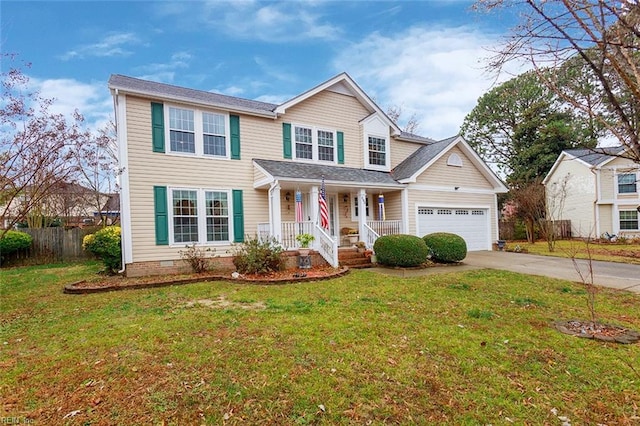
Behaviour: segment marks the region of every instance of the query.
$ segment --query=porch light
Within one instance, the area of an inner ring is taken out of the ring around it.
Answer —
[[[288,203],[290,200],[291,195],[290,192],[286,192],[285,197],[285,199]]]
[[[344,194],[343,197],[343,202],[346,203],[347,203],[349,198],[348,194]]]

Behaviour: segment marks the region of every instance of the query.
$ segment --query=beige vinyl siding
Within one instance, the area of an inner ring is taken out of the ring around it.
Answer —
[[[615,199],[617,191],[616,186],[614,182],[614,170],[608,167],[600,169],[600,201],[608,201],[610,202]]]
[[[432,186],[453,188],[457,186],[462,189],[493,189],[491,182],[482,174],[471,160],[456,146],[447,152],[426,170],[416,179],[416,183]],[[459,167],[447,165],[447,158],[454,153],[458,154],[462,160],[463,166]]]
[[[546,184],[546,189],[549,205],[555,220],[571,220],[572,236],[587,236],[592,235],[596,232],[594,203],[596,199],[596,189],[595,176],[585,164],[579,161],[565,158],[558,166]],[[564,184],[565,190],[561,189]]]
[[[285,114],[276,121],[280,123],[285,122],[294,124],[314,126],[344,132],[344,144],[345,166],[357,168],[363,168],[363,143],[360,123],[358,122],[370,114],[356,98],[351,96],[328,91],[324,91],[288,109]],[[273,158],[273,149],[271,146],[271,154],[265,153],[266,156],[259,156],[255,158],[263,158],[282,159],[282,125],[275,126],[280,132],[277,140],[280,154],[279,158]],[[294,151],[295,146],[291,146]]]
[[[253,190],[254,168],[252,162],[255,151],[261,151],[263,144],[251,139],[254,134],[260,134],[258,141],[264,141],[265,132],[251,132],[252,122],[260,120],[251,117],[241,116],[241,160],[225,160],[158,153],[151,152],[151,133],[150,100],[128,96],[127,101],[127,120],[130,199],[132,215],[131,230],[134,262],[170,259],[179,259],[179,251],[185,247],[157,246],[155,242],[153,186],[217,189],[226,190],[243,189],[245,233],[252,235],[256,232],[258,222],[268,221],[268,200],[266,191]],[[226,256],[229,245],[217,246],[216,254]],[[264,149],[273,156],[273,149]],[[272,125],[273,121],[263,120]]]
[[[489,208],[489,215],[491,234],[491,240],[497,239],[496,219],[497,215],[495,204],[497,197],[493,194],[480,194],[459,192],[439,191],[432,191],[415,189],[415,184],[410,184],[408,197],[409,207],[409,234],[417,235],[417,229],[416,218],[418,206],[442,207]]]
[[[620,158],[615,158],[604,167],[610,170],[610,181],[608,183],[612,189],[611,190],[612,197],[616,197],[619,203],[631,203],[640,201],[640,193],[628,193],[618,194],[617,174],[626,173],[638,173],[639,166],[628,159]]]
[[[613,205],[600,205],[596,207],[600,210],[599,211],[600,235],[596,235],[595,237],[599,237],[606,232],[612,235],[615,234],[614,228],[613,213]]]
[[[394,192],[384,193],[385,201],[385,211],[387,220],[402,220],[402,210],[401,191],[396,191]]]
[[[422,146],[421,144],[402,141],[396,140],[392,138],[390,147],[391,153],[391,167],[392,169],[402,162],[404,160]]]

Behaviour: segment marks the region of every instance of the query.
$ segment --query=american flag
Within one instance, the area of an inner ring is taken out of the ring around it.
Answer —
[[[302,196],[301,191],[297,190],[295,194],[295,221],[299,223],[304,221],[303,215]]]
[[[320,227],[324,229],[329,229],[329,218],[328,209],[327,205],[326,198],[325,184],[324,177],[322,177],[322,182],[319,194],[319,201]]]

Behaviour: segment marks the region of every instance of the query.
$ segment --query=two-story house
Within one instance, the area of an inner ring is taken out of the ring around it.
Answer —
[[[548,204],[558,206],[552,220],[571,220],[572,235],[578,237],[599,237],[606,234],[615,235],[640,236],[640,231],[638,218],[640,205],[640,195],[637,182],[640,175],[640,166],[624,156],[624,148],[619,146],[599,149],[576,149],[566,150],[561,153],[543,182],[547,190]]]
[[[305,232],[315,235],[314,247],[330,264],[337,266],[338,247],[348,244],[341,231],[346,228],[356,229],[359,239],[371,247],[380,234],[407,233],[421,236],[436,231],[454,232],[464,237],[470,250],[488,250],[497,236],[497,193],[506,191],[505,186],[460,136],[437,141],[403,132],[345,72],[279,105],[115,75],[108,81],[114,100],[121,169],[121,220],[124,264],[129,275],[173,272],[181,266],[179,251],[192,243],[216,249],[221,261],[229,261],[229,247],[245,240],[246,236],[273,236],[286,248],[296,248],[295,235]],[[324,197],[327,216],[326,227],[320,220],[320,197]]]

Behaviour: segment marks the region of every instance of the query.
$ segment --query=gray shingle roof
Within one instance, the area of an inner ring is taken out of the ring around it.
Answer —
[[[185,88],[177,86],[144,80],[116,74],[112,74],[109,80],[109,87],[113,89],[118,89],[135,93],[174,99],[198,102],[216,107],[234,110],[239,110],[253,113],[274,115],[273,111],[278,106],[274,104],[240,98],[199,90]]]
[[[412,154],[394,168],[391,173],[394,179],[399,180],[408,179],[421,169],[426,164],[432,160],[458,138],[458,135],[452,137],[425,145],[419,148]]]
[[[565,150],[564,152],[582,160],[591,165],[596,166],[610,159],[615,155],[622,153],[625,147],[619,146],[602,148],[588,149],[573,149]]]
[[[399,137],[399,138],[425,144],[428,144],[436,142],[436,140],[426,137],[421,136],[403,131],[402,131]]]
[[[320,181],[324,176],[325,181],[351,183],[370,183],[400,186],[392,177],[391,174],[387,172],[366,170],[354,168],[288,161],[282,161],[259,159],[253,159],[253,161],[276,179],[303,179]]]

